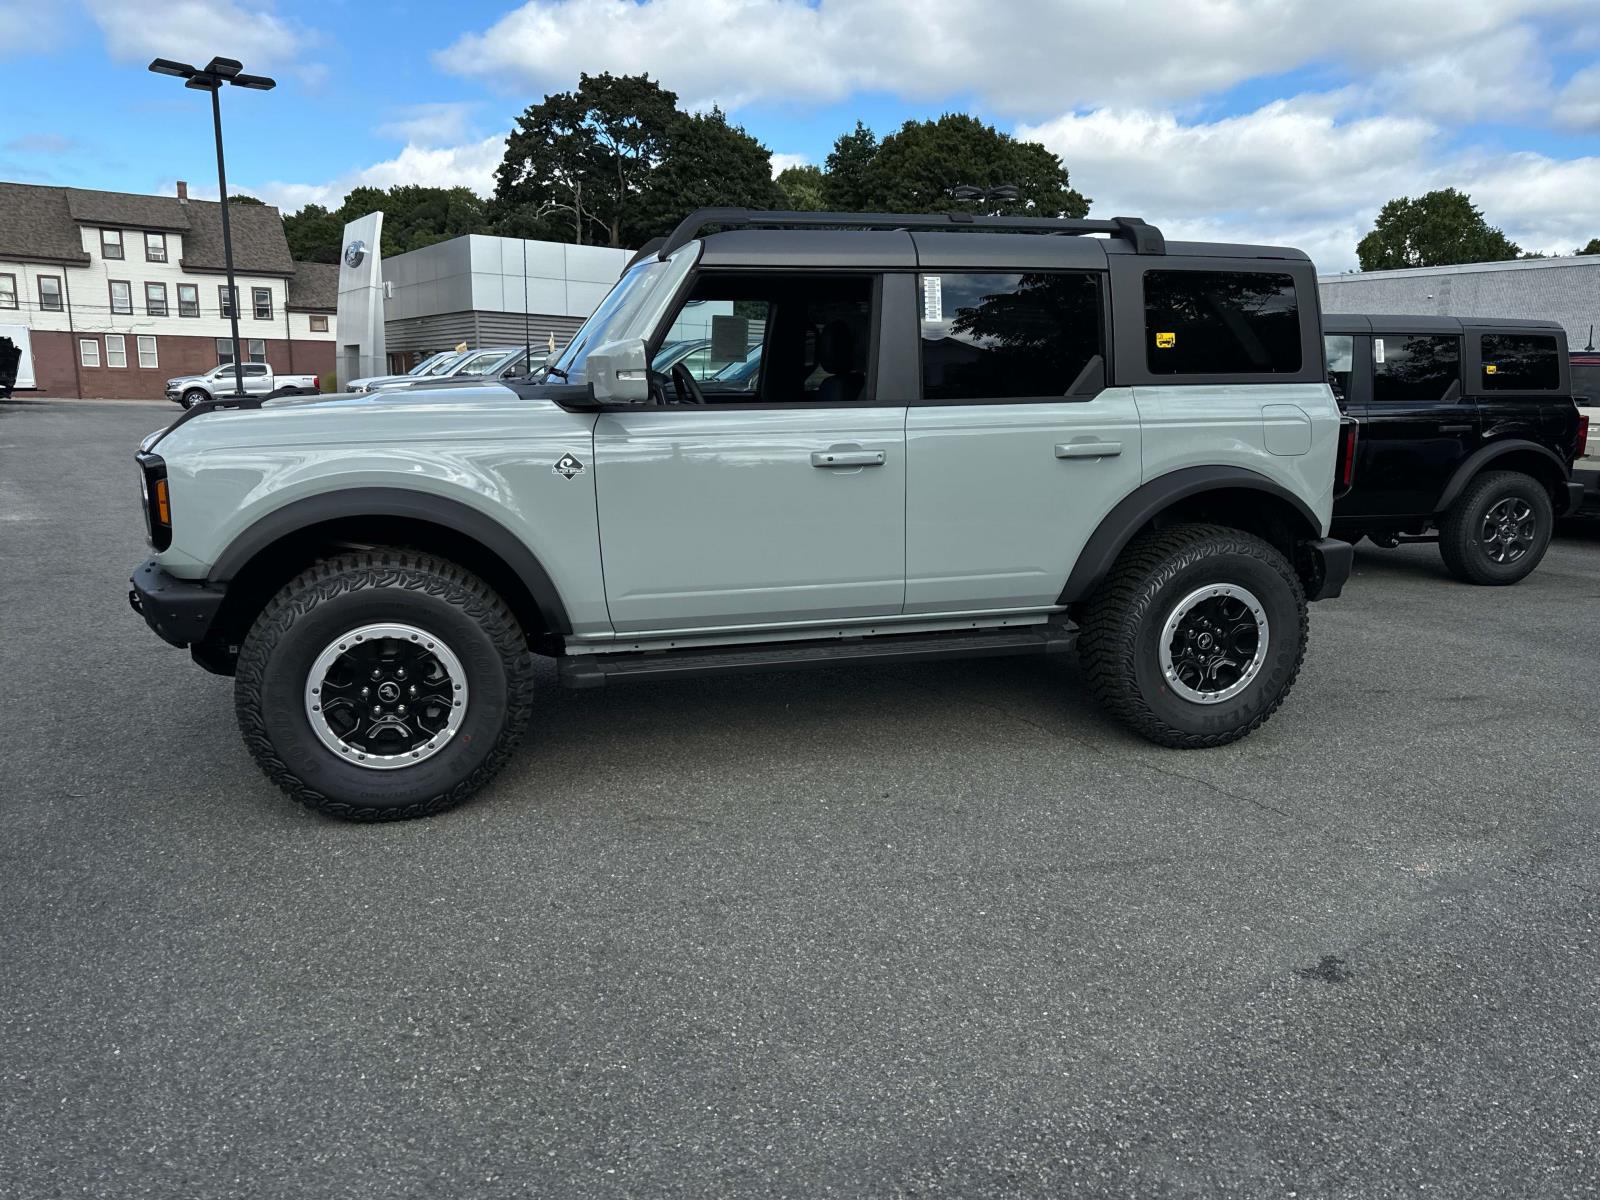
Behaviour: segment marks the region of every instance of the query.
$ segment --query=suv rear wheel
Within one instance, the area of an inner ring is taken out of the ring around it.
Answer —
[[[1447,569],[1461,581],[1485,585],[1510,585],[1522,580],[1536,568],[1548,548],[1553,528],[1553,509],[1547,490],[1534,478],[1517,471],[1492,471],[1473,479],[1441,522],[1439,549]]]
[[[253,625],[240,650],[235,683],[236,711],[247,746],[269,778],[304,805],[331,816],[362,822],[429,816],[459,804],[485,784],[509,758],[526,724],[532,693],[532,659],[518,624],[502,600],[477,577],[444,560],[403,550],[349,554],[319,562],[283,588]]]
[[[1139,535],[1129,545],[1087,607],[1078,648],[1091,689],[1110,714],[1149,740],[1176,748],[1212,747],[1235,741],[1262,725],[1286,698],[1303,660],[1307,636],[1306,602],[1301,582],[1284,555],[1260,538],[1232,527],[1185,525]]]

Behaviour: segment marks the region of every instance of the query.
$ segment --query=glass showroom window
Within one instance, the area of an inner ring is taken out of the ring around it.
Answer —
[[[106,365],[111,368],[126,368],[127,362],[125,339],[123,335],[106,334],[105,339],[105,357]]]

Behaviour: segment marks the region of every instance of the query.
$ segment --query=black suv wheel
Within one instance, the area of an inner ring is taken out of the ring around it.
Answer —
[[[461,803],[487,782],[509,758],[524,729],[531,701],[532,660],[520,627],[501,599],[483,582],[457,566],[430,556],[400,551],[378,551],[323,560],[285,586],[258,618],[240,649],[235,684],[236,711],[247,746],[268,776],[299,802],[327,815],[363,822],[429,816]]]
[[[1547,491],[1536,479],[1516,471],[1491,471],[1472,480],[1442,520],[1439,549],[1447,569],[1460,580],[1481,585],[1506,585],[1518,582],[1534,570],[1546,552],[1553,530],[1553,508]]]
[[[1283,555],[1259,537],[1225,526],[1187,525],[1141,535],[1130,543],[1106,581],[1088,603],[1078,648],[1091,689],[1108,712],[1150,741],[1177,748],[1212,747],[1238,740],[1264,723],[1287,696],[1303,660],[1307,635],[1306,603],[1301,582]]]

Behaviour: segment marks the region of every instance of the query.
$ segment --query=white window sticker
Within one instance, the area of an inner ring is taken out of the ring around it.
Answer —
[[[924,322],[942,322],[942,277],[935,275],[923,276],[924,306]]]
[[[1385,361],[1384,352],[1384,338],[1374,338],[1373,346],[1374,362],[1381,365]]]

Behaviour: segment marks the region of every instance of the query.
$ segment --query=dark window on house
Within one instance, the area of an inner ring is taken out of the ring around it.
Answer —
[[[122,231],[114,229],[101,229],[102,255],[104,259],[124,259],[124,253]]]
[[[247,343],[247,363],[266,363],[265,341],[261,339],[249,339]],[[255,374],[258,372],[247,372],[247,374]]]
[[[63,307],[62,298],[62,289],[60,277],[42,275],[37,277],[40,309],[44,311],[61,311]]]
[[[166,284],[157,282],[146,282],[144,286],[146,310],[149,316],[166,316],[168,312]]]
[[[328,332],[328,317],[324,314],[311,314],[309,318],[309,328],[311,332]]]
[[[219,365],[226,365],[233,362],[234,358],[233,351],[233,344],[231,338],[217,338],[215,341],[218,360]]]
[[[133,311],[131,285],[130,281],[112,280],[109,282],[110,300],[111,313],[131,315]]]
[[[1431,402],[1443,399],[1449,388],[1460,379],[1460,339],[1453,336],[1390,334],[1374,334],[1373,339],[1373,402]]]
[[[271,320],[273,315],[272,294],[270,288],[256,287],[252,289],[252,295],[254,315],[256,319]]]
[[[1153,270],[1145,272],[1146,353],[1150,373],[1160,375],[1288,374],[1300,371],[1302,363],[1300,326],[1294,281],[1287,273]]]
[[[1350,383],[1353,365],[1354,338],[1350,335],[1324,335],[1325,366],[1331,390],[1340,402],[1348,401],[1350,393]]]
[[[226,285],[219,285],[218,289],[220,313],[224,317],[229,317],[233,315],[233,302],[237,293],[231,291]]]
[[[1554,336],[1532,335],[1489,334],[1482,337],[1483,384],[1486,390],[1553,390],[1559,386],[1559,369],[1557,340]]]
[[[177,286],[178,313],[179,317],[199,317],[200,311],[197,285],[180,283]]]
[[[19,305],[17,291],[16,275],[9,273],[0,273],[0,308],[17,309]]]
[[[1087,272],[1051,273],[952,273],[921,276],[921,352],[924,398],[932,400],[951,400],[1064,396],[1094,356],[1101,354],[1101,291],[1098,277]]]
[[[152,262],[167,262],[166,238],[164,233],[156,232],[146,232],[144,235],[146,260]]]

